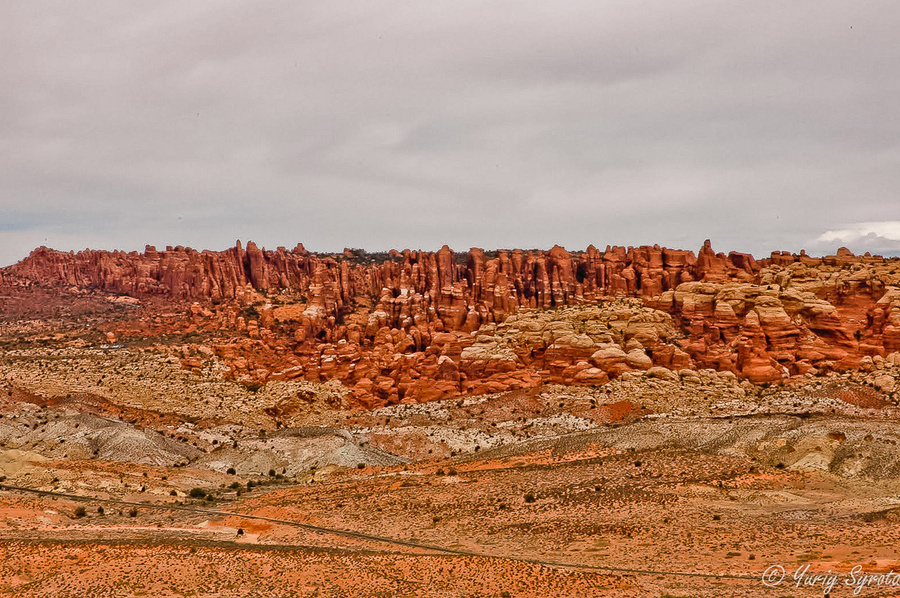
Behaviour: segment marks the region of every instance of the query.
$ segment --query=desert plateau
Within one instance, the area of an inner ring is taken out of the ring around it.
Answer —
[[[840,251],[820,258],[778,251],[761,260],[744,253],[716,253],[708,241],[698,252],[643,246],[584,250],[417,251],[312,253],[303,248],[267,250],[240,243],[221,253],[176,247],[131,252],[37,250],[0,273],[0,587],[3,596],[484,596],[822,596],[824,583],[765,585],[762,576],[771,565],[846,576],[859,564],[871,575],[900,569],[895,547],[900,543],[900,259]],[[859,587],[861,596],[889,596],[897,592],[884,584]],[[857,588],[838,584],[831,595],[850,595]]]

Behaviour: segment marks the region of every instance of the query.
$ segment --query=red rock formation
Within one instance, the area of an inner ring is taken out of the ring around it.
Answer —
[[[493,255],[473,247],[461,261],[447,245],[435,252],[405,250],[375,257],[350,248],[337,256],[312,254],[299,244],[293,249],[264,250],[251,243],[216,252],[177,247],[159,251],[149,245],[143,253],[89,251],[68,254],[40,247],[22,262],[0,271],[0,280],[91,288],[138,297],[215,303],[189,312],[188,330],[232,329],[246,336],[247,344],[217,350],[239,379],[340,379],[353,388],[360,404],[371,405],[536,384],[543,380],[594,384],[629,370],[658,366],[677,369],[691,365],[732,371],[754,382],[770,382],[816,369],[851,365],[858,357],[900,351],[900,296],[893,275],[872,273],[880,258],[854,256],[845,249],[822,259],[776,251],[761,261],[746,253],[715,253],[707,240],[698,254],[655,246],[594,248],[573,254],[558,245],[547,251],[499,251]],[[527,308],[554,308],[610,301],[616,297],[641,297],[646,305],[673,315],[685,335],[682,341],[650,342],[651,358],[619,348],[564,345],[531,346],[512,359],[461,359],[463,352],[475,343],[473,332]],[[266,299],[284,291],[303,298],[295,317],[280,320]],[[147,322],[135,327],[134,334],[148,331]],[[819,277],[821,267],[838,274]]]

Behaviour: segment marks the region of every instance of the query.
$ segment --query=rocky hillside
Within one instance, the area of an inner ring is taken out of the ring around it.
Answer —
[[[220,252],[148,247],[143,253],[92,251],[64,253],[42,248],[0,274],[9,313],[10,299],[41,289],[83,298],[87,294],[131,311],[102,326],[109,342],[138,343],[162,334],[184,333],[187,343],[165,345],[189,370],[222,369],[230,378],[254,387],[272,380],[341,380],[357,404],[369,407],[531,387],[541,383],[602,384],[629,371],[653,370],[660,377],[682,376],[682,371],[704,369],[728,371],[759,385],[849,369],[868,369],[900,350],[900,260],[867,255],[855,256],[845,249],[821,258],[777,252],[762,260],[744,253],[715,253],[707,241],[698,253],[649,246],[570,252],[558,246],[548,251],[485,251],[473,248],[463,257],[444,247],[439,252],[410,251],[370,254],[357,249],[334,255],[312,254],[302,247],[264,251],[251,242]],[[893,385],[885,378],[880,391],[893,392]],[[72,334],[60,336],[59,342],[72,343]]]

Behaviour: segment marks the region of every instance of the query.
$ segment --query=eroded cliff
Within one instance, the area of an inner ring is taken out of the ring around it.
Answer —
[[[729,371],[756,384],[848,368],[866,368],[900,350],[900,260],[854,255],[844,249],[822,259],[776,251],[763,260],[744,253],[715,253],[707,240],[698,253],[655,246],[594,248],[572,253],[558,246],[548,251],[503,250],[490,252],[475,248],[460,256],[445,246],[436,252],[403,250],[371,255],[356,249],[333,255],[311,254],[302,246],[265,251],[251,242],[218,252],[177,247],[159,251],[149,245],[143,253],[92,251],[64,253],[41,247],[21,262],[2,271],[4,284],[22,288],[34,285],[130,296],[144,303],[174,307],[179,317],[162,319],[149,312],[108,326],[109,339],[147,337],[167,331],[206,332],[205,341],[175,347],[185,367],[196,369],[220,364],[232,378],[254,385],[275,379],[339,380],[351,388],[358,403],[366,407],[403,401],[417,402],[457,395],[535,386],[542,383],[601,384],[630,370],[651,370],[660,377],[682,376],[695,369]]]

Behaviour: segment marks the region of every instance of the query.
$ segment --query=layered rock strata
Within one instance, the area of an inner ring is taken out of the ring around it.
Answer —
[[[68,254],[41,247],[21,262],[0,272],[5,285],[59,285],[126,295],[142,300],[163,298],[182,307],[188,330],[231,331],[237,335],[228,341],[180,348],[185,367],[198,368],[211,359],[223,362],[234,379],[257,384],[273,379],[342,380],[363,407],[533,386],[545,382],[601,384],[630,370],[652,370],[660,377],[677,376],[679,371],[708,368],[731,372],[754,383],[771,383],[795,376],[862,366],[864,359],[882,359],[900,350],[900,261],[842,251],[822,258],[778,252],[759,260],[746,253],[715,253],[708,240],[698,252],[647,246],[570,252],[558,246],[546,251],[472,249],[460,256],[445,246],[436,252],[403,250],[371,255],[356,249],[333,255],[310,254],[302,245],[268,251],[250,243],[219,252],[167,247],[164,252],[148,246],[143,253],[89,251]],[[110,332],[114,339],[160,332],[146,319]]]

